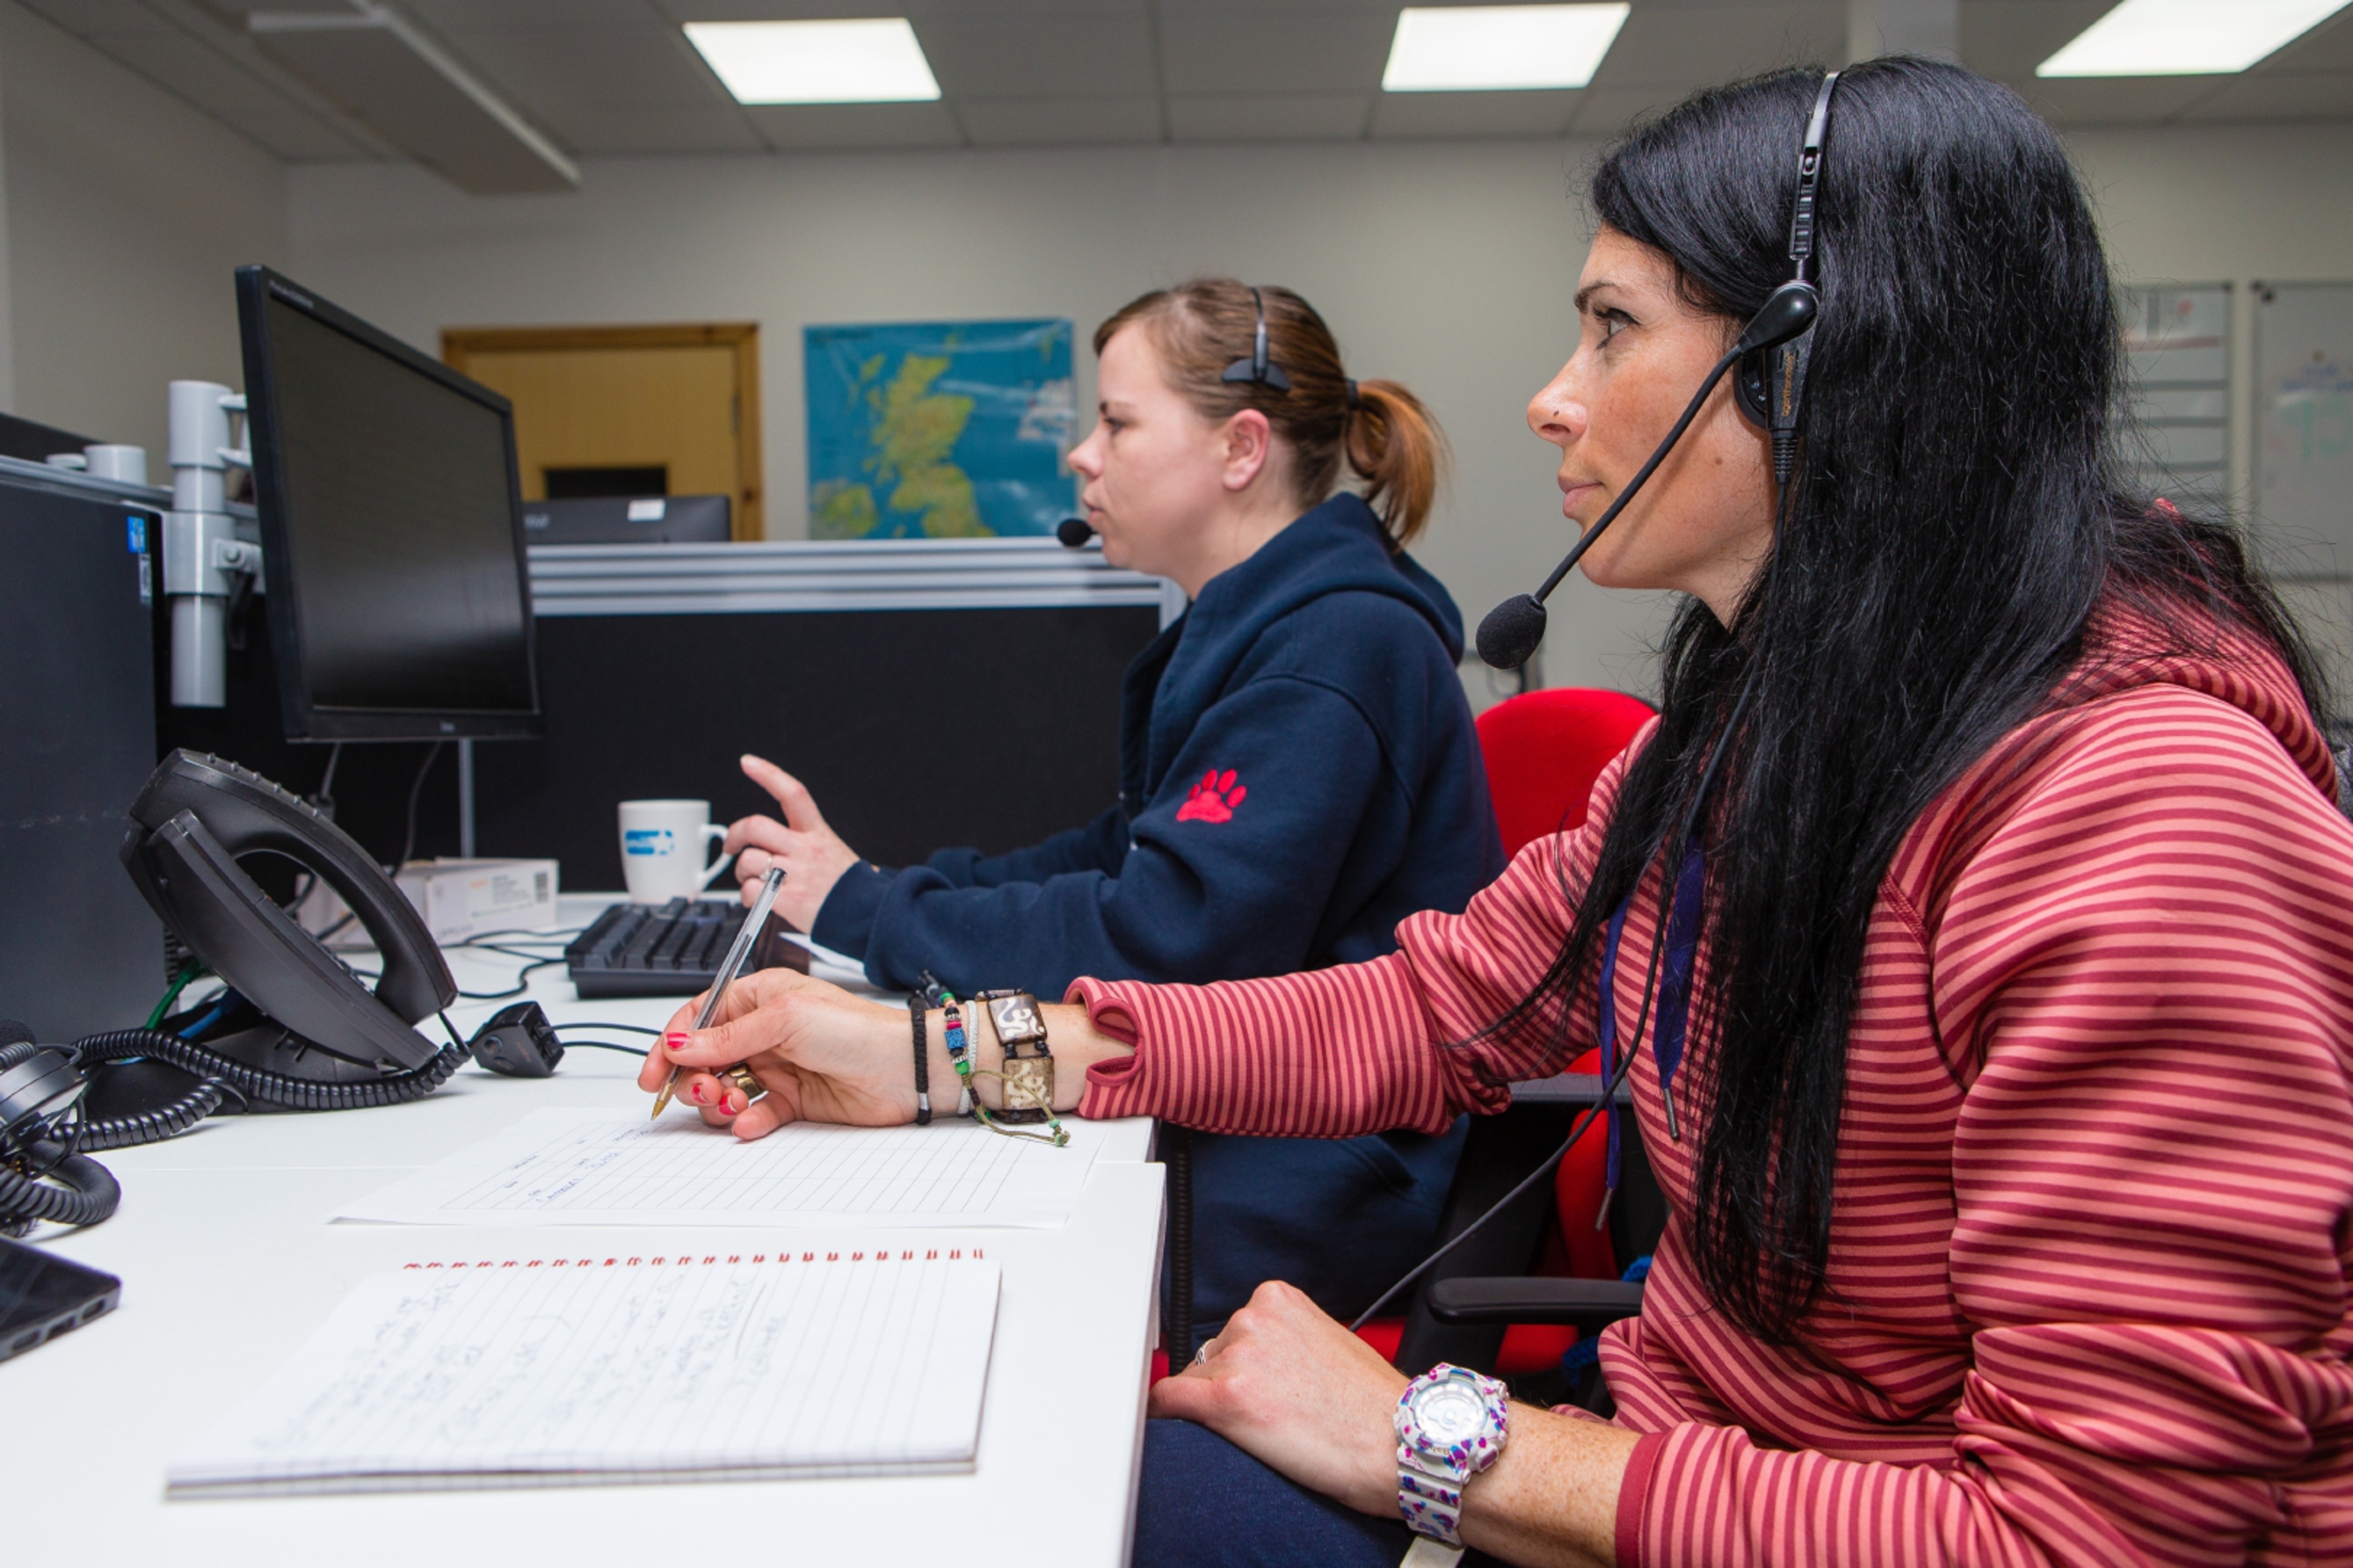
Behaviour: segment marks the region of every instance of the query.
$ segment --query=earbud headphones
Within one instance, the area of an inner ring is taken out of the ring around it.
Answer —
[[[1250,358],[1234,360],[1223,372],[1220,378],[1224,383],[1253,383],[1265,385],[1277,392],[1288,394],[1293,384],[1287,374],[1269,359],[1269,334],[1262,297],[1259,288],[1252,286],[1250,289],[1253,301],[1256,316],[1253,353]]]
[[[1716,385],[1737,363],[1743,369],[1735,381],[1736,402],[1750,420],[1771,432],[1776,485],[1784,486],[1794,468],[1796,437],[1812,326],[1820,310],[1820,297],[1812,280],[1817,196],[1831,99],[1841,73],[1831,70],[1823,79],[1804,133],[1799,163],[1799,182],[1789,230],[1793,277],[1772,292],[1731,348],[1713,367],[1671,430],[1633,478],[1533,595],[1515,595],[1493,608],[1478,628],[1477,647],[1482,660],[1494,668],[1519,668],[1534,653],[1545,633],[1547,618],[1543,602],[1636,496],[1684,434]]]

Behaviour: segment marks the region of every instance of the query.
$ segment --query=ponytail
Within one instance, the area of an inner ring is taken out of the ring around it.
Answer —
[[[1345,452],[1349,468],[1366,481],[1365,500],[1377,510],[1393,550],[1400,552],[1415,541],[1428,522],[1448,453],[1444,436],[1426,405],[1402,384],[1387,379],[1352,384],[1356,402],[1345,427]]]
[[[1391,552],[1402,552],[1426,526],[1448,454],[1444,437],[1428,407],[1398,383],[1385,380],[1356,384],[1344,377],[1337,344],[1319,314],[1294,291],[1274,286],[1257,290],[1230,279],[1208,279],[1143,295],[1104,321],[1092,338],[1098,355],[1120,329],[1137,324],[1149,332],[1169,382],[1201,416],[1215,425],[1251,407],[1266,415],[1271,431],[1289,447],[1301,501],[1311,508],[1331,496],[1343,462],[1366,484],[1363,498],[1377,510]],[[1282,368],[1289,386],[1223,379],[1229,365],[1252,358],[1261,300],[1267,331],[1269,362]]]

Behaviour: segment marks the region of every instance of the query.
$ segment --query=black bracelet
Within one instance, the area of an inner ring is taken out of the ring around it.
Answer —
[[[918,1126],[928,1126],[932,1114],[928,1094],[928,1068],[927,998],[919,991],[909,997],[914,1060],[914,1077],[917,1104],[915,1121]]]

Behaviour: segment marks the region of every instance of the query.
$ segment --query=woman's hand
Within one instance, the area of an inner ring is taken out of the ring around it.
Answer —
[[[797,778],[762,758],[747,754],[739,759],[744,773],[778,801],[785,821],[757,815],[742,818],[730,826],[723,849],[738,856],[734,868],[745,906],[753,903],[758,885],[772,864],[784,866],[787,873],[775,906],[776,911],[798,931],[811,931],[823,903],[840,876],[860,861],[860,857],[828,827],[807,788]]]
[[[1367,1513],[1395,1517],[1397,1479],[1394,1410],[1409,1379],[1290,1284],[1267,1282],[1206,1347],[1206,1359],[1154,1385],[1149,1414],[1188,1420],[1208,1427],[1293,1480]]]
[[[756,1139],[789,1121],[800,1120],[874,1126],[911,1122],[916,1107],[906,1010],[866,1002],[829,984],[779,967],[745,974],[728,988],[712,1026],[697,1032],[691,1026],[700,998],[679,1008],[640,1069],[639,1085],[649,1092],[659,1092],[675,1063],[681,1070],[677,1097],[699,1108],[707,1124],[731,1127],[740,1139]],[[741,1062],[751,1069],[769,1092],[750,1102],[739,1085],[715,1073]]]
[[[1291,1285],[1264,1283],[1207,1348],[1207,1360],[1153,1386],[1150,1415],[1190,1420],[1208,1427],[1296,1482],[1377,1517],[1398,1519],[1395,1409],[1408,1378]],[[1554,1413],[1514,1403],[1510,1406],[1508,1440],[1496,1462],[1465,1487],[1461,1531],[1465,1542],[1508,1562],[1591,1568],[1613,1563],[1618,1496],[1637,1434],[1588,1417]]]

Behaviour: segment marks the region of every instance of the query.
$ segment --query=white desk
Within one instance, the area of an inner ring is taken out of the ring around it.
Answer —
[[[164,1464],[314,1329],[363,1275],[411,1260],[532,1257],[550,1232],[328,1225],[334,1208],[541,1107],[639,1104],[634,1057],[571,1047],[553,1080],[504,1079],[468,1065],[436,1094],[408,1105],[322,1114],[216,1119],[179,1140],[101,1156],[124,1188],[118,1215],[90,1230],[34,1239],[124,1279],[119,1311],[0,1366],[0,1498],[13,1563],[525,1565],[673,1563],[688,1557],[802,1563],[1121,1563],[1127,1555],[1150,1347],[1155,1339],[1162,1184],[1145,1121],[1115,1123],[1074,1218],[1064,1230],[889,1231],[891,1245],[978,1244],[1003,1265],[1003,1286],[976,1474],[928,1478],[565,1489],[164,1503]],[[663,1024],[677,999],[578,1002],[560,967],[539,971],[531,992],[555,1019]],[[840,1245],[857,1232],[696,1228],[695,1245]],[[451,967],[467,990],[502,989],[517,961],[459,950]],[[653,1231],[565,1228],[563,1247],[643,1246]],[[461,1003],[450,1016],[466,1033],[501,1003]],[[567,920],[605,901],[565,900]]]

